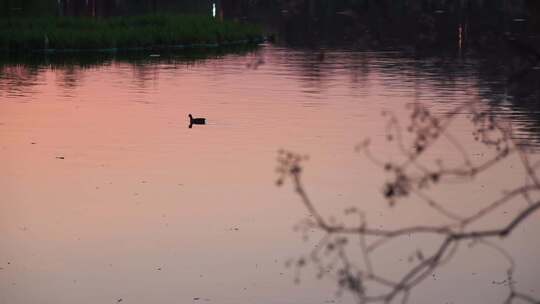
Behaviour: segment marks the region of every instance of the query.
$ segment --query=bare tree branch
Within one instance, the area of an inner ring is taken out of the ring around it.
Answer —
[[[537,174],[540,162],[531,162],[529,152],[513,138],[511,125],[498,120],[490,113],[479,109],[478,105],[466,104],[437,117],[419,103],[410,106],[411,111],[410,122],[406,129],[412,139],[409,143],[398,120],[390,111],[382,112],[389,119],[386,128],[388,141],[395,141],[398,151],[405,157],[403,162],[385,162],[374,156],[369,149],[370,141],[366,140],[356,148],[390,175],[390,180],[384,185],[383,195],[392,207],[399,199],[413,195],[432,209],[447,218],[451,223],[429,226],[410,226],[392,230],[369,227],[364,213],[355,208],[348,208],[344,214],[359,214],[359,224],[350,226],[326,220],[309,196],[302,182],[302,164],[307,158],[288,151],[280,151],[278,155],[278,185],[282,185],[286,179],[290,179],[296,193],[311,216],[301,225],[304,231],[317,229],[325,235],[310,254],[309,262],[315,264],[321,277],[332,270],[338,282],[339,290],[351,292],[359,303],[390,303],[398,300],[402,303],[407,303],[413,289],[431,275],[440,266],[449,262],[458,250],[460,243],[467,240],[485,245],[503,256],[509,263],[506,280],[501,283],[508,286],[509,294],[503,303],[512,303],[516,300],[532,303],[540,303],[532,296],[517,291],[513,277],[515,262],[507,251],[487,240],[507,237],[522,223],[540,209],[540,201],[533,199],[534,195],[540,193],[540,180]],[[466,215],[460,215],[429,196],[425,191],[428,187],[442,184],[451,179],[468,181],[487,171],[512,155],[516,155],[525,170],[525,182],[503,193],[496,199],[483,205],[480,209]],[[397,279],[383,277],[373,268],[372,255],[386,244],[404,237],[423,234],[439,238],[440,242],[430,254],[418,250],[415,255],[416,263]],[[463,146],[448,131],[455,118],[463,114],[468,114],[475,129],[473,133],[475,139],[494,153],[488,159],[474,164]],[[528,204],[525,208],[515,213],[508,223],[492,229],[472,229],[471,225],[486,217],[504,205],[513,202],[522,197]],[[435,166],[425,163],[423,156],[439,141],[445,139],[462,158],[461,165],[446,167],[441,160]],[[360,263],[348,256],[348,236],[359,236]],[[300,257],[297,265],[297,271],[309,261]],[[386,291],[370,292],[375,285]]]

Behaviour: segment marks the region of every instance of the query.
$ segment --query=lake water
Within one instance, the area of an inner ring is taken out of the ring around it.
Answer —
[[[295,270],[284,266],[288,260],[310,252],[317,235],[306,242],[292,227],[308,215],[289,183],[276,188],[276,152],[282,148],[311,156],[305,164],[305,186],[323,214],[341,216],[342,209],[353,204],[365,212],[371,226],[388,228],[445,221],[436,212],[411,199],[390,209],[381,193],[386,173],[353,149],[357,143],[371,137],[374,153],[385,160],[401,156],[393,144],[385,141],[386,118],[381,116],[382,110],[390,110],[405,123],[409,116],[406,104],[421,103],[439,114],[465,103],[477,102],[514,124],[517,136],[535,146],[539,144],[536,115],[513,104],[512,97],[506,94],[503,78],[483,78],[478,59],[454,57],[416,57],[401,51],[314,50],[265,45],[250,51],[225,53],[195,60],[176,55],[129,60],[110,58],[90,64],[50,61],[33,64],[5,64],[0,67],[0,232],[0,304],[128,303],[305,303],[354,302],[350,296],[336,297],[335,278],[316,279],[309,267],[302,271],[300,284],[295,284]],[[508,287],[492,282],[505,280],[506,261],[481,246],[463,246],[453,260],[412,292],[410,303],[502,303]],[[455,212],[466,214],[523,180],[523,171],[513,157],[472,182],[453,184],[434,193]],[[534,214],[507,239],[496,242],[510,251],[517,263],[515,279],[520,291],[540,295],[540,241],[540,214]],[[417,238],[376,256],[375,266],[392,277],[407,263],[407,257],[428,242]],[[459,116],[450,131],[478,162],[489,153],[474,143],[466,115]],[[495,225],[511,221],[512,205],[499,210],[484,225]],[[433,150],[446,159],[457,160],[461,155],[447,143],[442,143]],[[188,128],[188,114],[207,117],[207,125]]]

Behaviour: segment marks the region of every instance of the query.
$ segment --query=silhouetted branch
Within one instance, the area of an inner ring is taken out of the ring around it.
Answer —
[[[278,185],[282,185],[286,179],[290,179],[297,194],[311,217],[302,222],[301,228],[306,232],[315,229],[325,234],[310,255],[309,261],[319,269],[319,278],[332,272],[337,280],[340,291],[346,290],[352,293],[359,303],[381,302],[388,303],[398,300],[406,304],[413,288],[430,276],[434,270],[451,260],[461,242],[467,240],[483,244],[498,252],[508,260],[510,265],[505,282],[509,288],[509,294],[504,303],[512,303],[515,299],[531,303],[540,303],[534,297],[518,292],[512,279],[515,263],[506,251],[486,240],[507,237],[522,223],[540,208],[540,202],[533,199],[531,194],[540,193],[540,183],[537,174],[540,162],[530,162],[529,153],[512,135],[511,126],[498,120],[490,113],[479,110],[476,104],[464,105],[437,117],[419,103],[411,106],[411,123],[405,128],[413,139],[408,142],[399,121],[392,113],[384,111],[383,115],[389,118],[386,128],[388,141],[395,141],[397,148],[406,159],[401,162],[385,162],[374,156],[369,149],[370,141],[366,140],[356,148],[390,175],[390,180],[384,185],[383,194],[390,206],[394,206],[397,200],[414,194],[430,208],[447,218],[449,223],[430,226],[410,226],[392,230],[369,227],[364,213],[353,207],[345,210],[345,215],[358,214],[360,224],[351,226],[326,220],[309,196],[302,182],[302,164],[307,158],[291,152],[280,151],[278,155]],[[467,215],[458,214],[424,193],[428,187],[442,184],[451,180],[471,180],[512,155],[516,155],[526,173],[525,183],[503,193],[499,197]],[[372,262],[372,255],[386,244],[400,238],[423,234],[440,237],[439,243],[430,255],[419,250],[414,254],[418,262],[397,279],[383,277],[377,272]],[[493,155],[481,162],[475,164],[468,155],[466,149],[447,131],[453,121],[460,114],[468,114],[475,128],[473,135],[477,141],[493,151]],[[527,207],[516,213],[508,223],[492,229],[474,229],[470,226],[507,203],[521,197],[528,203]],[[434,168],[421,159],[436,143],[445,138],[462,158],[461,164],[449,168],[439,159]],[[355,235],[359,237],[360,261],[350,258],[346,249],[349,243],[348,238]],[[296,265],[297,271],[305,266],[308,261],[302,257]],[[372,286],[378,286],[375,292],[371,292]],[[358,266],[359,261],[363,267]]]

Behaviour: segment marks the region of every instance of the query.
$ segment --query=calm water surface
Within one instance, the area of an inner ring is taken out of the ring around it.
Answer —
[[[45,64],[34,66],[11,64],[0,67],[0,193],[0,303],[13,304],[116,303],[119,298],[125,303],[302,303],[353,302],[347,295],[336,299],[333,279],[317,280],[309,269],[302,273],[300,285],[294,284],[295,271],[284,266],[285,262],[308,252],[313,240],[306,242],[291,228],[307,214],[290,187],[275,187],[276,150],[283,148],[311,155],[305,171],[305,183],[312,197],[325,214],[339,216],[343,207],[355,205],[365,211],[371,224],[387,228],[440,222],[442,217],[416,202],[389,208],[381,194],[385,173],[353,149],[356,143],[371,137],[374,151],[383,158],[394,159],[400,155],[385,139],[383,110],[392,110],[398,118],[407,121],[406,104],[421,102],[440,113],[466,102],[477,101],[513,123],[518,136],[536,144],[535,117],[513,105],[502,87],[480,78],[475,59],[415,58],[399,51],[365,52],[342,50],[311,51],[265,45],[252,52],[188,61],[160,58],[132,61],[110,59],[95,65]],[[493,303],[506,296],[507,288],[491,282],[505,279],[506,262],[480,247],[464,248],[455,259],[414,291],[410,303]],[[463,215],[522,180],[523,172],[512,159],[494,168],[492,173],[470,184],[452,185],[435,194]],[[537,236],[540,226],[538,213],[516,231],[515,235],[501,243],[519,262],[515,279],[523,291],[540,294],[540,244]],[[415,238],[392,251],[401,253],[377,255],[375,265],[385,274],[397,273],[412,252],[425,245]],[[472,142],[470,126],[465,116],[457,120],[450,131],[481,160],[484,151]],[[459,158],[459,153],[443,142],[434,150],[450,160]],[[187,113],[207,117],[208,125],[187,128]],[[502,210],[490,221],[481,224],[487,226],[510,221],[509,209]]]

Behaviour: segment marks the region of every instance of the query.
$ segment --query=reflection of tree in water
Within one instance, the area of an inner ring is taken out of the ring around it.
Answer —
[[[387,161],[372,153],[368,139],[356,148],[388,175],[382,189],[382,195],[392,209],[397,204],[419,202],[441,217],[440,224],[413,225],[395,228],[383,228],[373,223],[364,212],[361,205],[353,206],[344,210],[345,218],[338,218],[324,214],[317,206],[317,201],[310,196],[303,182],[303,164],[306,157],[282,150],[278,156],[278,186],[290,180],[297,195],[309,214],[308,218],[300,223],[299,228],[306,237],[315,231],[321,233],[322,237],[308,254],[289,264],[299,271],[308,266],[314,267],[318,278],[329,277],[337,281],[340,292],[346,291],[353,295],[358,303],[408,303],[410,296],[418,286],[435,276],[436,271],[443,272],[441,266],[451,263],[459,250],[465,243],[470,247],[483,247],[490,250],[490,254],[481,258],[500,258],[500,264],[506,266],[506,273],[492,280],[492,284],[505,288],[508,294],[500,302],[507,303],[540,303],[531,293],[522,290],[515,280],[516,260],[502,247],[501,240],[512,236],[524,222],[531,221],[532,215],[540,211],[540,177],[539,173],[540,163],[512,134],[511,124],[499,119],[482,105],[471,103],[454,109],[442,115],[435,115],[419,103],[411,107],[410,123],[404,126],[391,112],[384,113],[388,120],[386,128],[387,140],[393,144],[402,157],[398,160]],[[523,179],[488,201],[471,200],[466,210],[456,210],[456,197],[437,198],[434,194],[434,189],[450,186],[457,181],[467,184],[492,173],[499,164],[515,160],[523,170]],[[462,114],[469,114],[475,140],[488,151],[486,159],[473,159],[471,152],[450,133],[454,121]],[[443,155],[432,155],[435,146],[442,141],[449,143],[461,157],[458,163],[445,159]],[[393,250],[405,257],[409,263],[404,267],[398,263],[381,265],[379,257]],[[423,245],[411,250],[411,238],[425,236]],[[400,274],[390,276],[381,269],[390,267],[400,269]],[[495,215],[503,210],[510,215],[503,223]],[[491,221],[492,226],[485,227],[485,220]],[[457,291],[454,286],[449,286],[450,290]]]
[[[41,71],[38,67],[27,67],[20,65],[0,66],[0,96],[5,95],[19,95],[28,90],[29,87],[35,86],[38,82]],[[21,88],[25,88],[24,90]]]
[[[56,81],[57,85],[63,89],[65,93],[69,95],[73,91],[80,85],[83,79],[84,74],[81,67],[70,65],[60,69],[55,69]]]
[[[518,37],[507,37],[504,47],[496,52],[487,52],[483,54],[484,57],[479,62],[478,74],[481,81],[480,85],[486,89],[481,91],[482,95],[491,102],[494,106],[503,105],[511,105],[515,112],[521,113],[529,118],[524,123],[523,129],[534,134],[540,134],[540,114],[538,110],[540,105],[540,45],[529,44],[527,41],[523,41]]]
[[[493,111],[499,111],[520,124],[529,138],[538,138],[532,143],[537,145],[540,140],[540,133],[538,108],[540,95],[540,62],[521,57],[508,45],[488,54],[471,50],[461,54],[451,50],[434,49],[430,51],[417,51],[398,47],[394,50],[387,51],[383,48],[363,49],[336,47],[306,48],[289,48],[284,51],[280,48],[276,48],[272,59],[275,64],[282,65],[296,71],[302,76],[303,86],[314,91],[324,91],[332,77],[348,75],[351,80],[351,87],[365,92],[369,90],[374,73],[382,80],[388,94],[411,94],[415,101],[433,101],[463,103],[463,94],[473,94],[491,106]],[[523,70],[522,79],[510,81]]]
[[[157,78],[158,64],[163,64],[183,66],[205,61],[211,59],[220,58],[229,54],[245,55],[256,50],[257,46],[239,46],[218,49],[196,50],[185,50],[178,52],[164,52],[158,57],[151,57],[148,52],[137,53],[135,52],[114,54],[90,52],[86,53],[69,53],[44,55],[21,56],[1,54],[0,59],[0,94],[18,94],[28,91],[28,88],[39,84],[39,79],[48,68],[55,71],[57,84],[69,93],[79,85],[87,69],[108,65],[113,63],[127,64],[132,67],[133,75],[136,81],[135,85],[146,87],[149,81]]]
[[[139,88],[140,91],[146,91],[145,89],[151,86],[155,85],[159,77],[158,76],[160,68],[157,63],[135,63],[130,65],[132,70],[133,76],[134,87]]]

